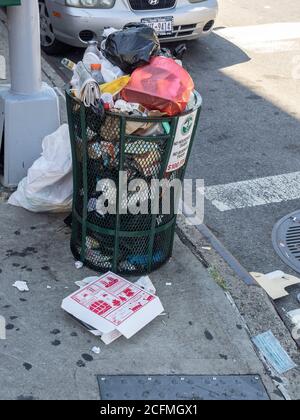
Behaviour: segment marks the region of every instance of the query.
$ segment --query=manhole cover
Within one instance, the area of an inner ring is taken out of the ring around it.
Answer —
[[[275,226],[273,230],[272,238],[273,244],[275,250],[282,260],[296,272],[300,273],[300,210],[286,216],[278,222]]]
[[[198,376],[194,375],[190,376],[177,376],[171,375],[163,376],[159,375],[149,376],[139,376],[98,376],[100,392],[100,396],[102,400],[199,400],[269,400],[269,398],[262,381],[259,376],[245,375],[247,376]]]

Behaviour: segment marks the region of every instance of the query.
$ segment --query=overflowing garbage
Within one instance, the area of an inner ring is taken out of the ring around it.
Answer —
[[[111,28],[104,31],[104,39],[99,49],[97,41],[90,41],[82,60],[76,64],[67,59],[62,60],[62,64],[74,72],[71,82],[72,94],[83,102],[86,107],[91,107],[101,116],[105,110],[118,113],[132,114],[147,116],[156,111],[155,117],[164,115],[173,116],[180,114],[188,108],[189,103],[194,104],[193,99],[194,83],[188,72],[182,66],[182,62],[176,58],[182,55],[186,50],[183,45],[175,51],[175,56],[168,49],[162,49],[157,35],[153,29],[143,24],[129,24],[121,30]]]
[[[89,157],[93,160],[104,157],[104,164],[110,168],[118,153],[117,147],[113,145],[117,121],[104,115],[106,111],[120,115],[151,117],[173,116],[181,113],[195,104],[193,79],[182,66],[181,58],[186,50],[184,45],[177,47],[173,55],[170,50],[161,47],[158,37],[153,29],[143,24],[128,24],[123,30],[105,29],[100,47],[97,41],[90,41],[81,62],[75,63],[65,57],[61,63],[72,72],[71,93],[91,110],[88,122],[93,129],[101,119],[101,149],[97,142],[89,143]],[[71,210],[73,189],[72,176],[72,160],[69,135],[67,125],[63,125],[54,133],[44,139],[42,155],[29,170],[27,177],[21,181],[16,192],[11,197],[8,203],[35,212],[63,212]],[[155,169],[160,158],[160,153],[156,145],[148,146],[144,143],[145,151],[134,158],[132,174],[136,176],[153,176],[157,174]],[[128,121],[126,125],[126,134],[140,137],[170,135],[171,126],[168,122],[157,123]],[[96,200],[92,198],[89,203],[89,211],[96,210]]]
[[[194,88],[194,82],[182,63],[185,46],[178,47],[174,52],[161,47],[156,32],[144,24],[129,24],[121,30],[105,29],[102,43],[90,42],[80,63],[72,63],[66,57],[62,63],[73,72],[67,95],[68,116],[73,154],[74,198],[71,249],[76,260],[97,271],[103,272],[112,271],[121,274],[140,275],[149,273],[165,264],[172,255],[177,212],[177,201],[172,199],[166,188],[152,187],[155,182],[160,183],[178,180],[178,184],[183,181],[185,169],[195,136],[202,100]],[[88,228],[84,228],[85,220]]]

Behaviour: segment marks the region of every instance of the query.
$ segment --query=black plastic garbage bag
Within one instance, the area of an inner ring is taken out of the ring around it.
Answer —
[[[187,51],[187,47],[186,44],[181,44],[178,46],[173,50],[172,50],[168,48],[161,48],[160,51],[158,51],[156,55],[161,56],[163,56],[167,58],[171,58],[175,59],[182,60],[184,56]]]
[[[130,74],[137,68],[149,63],[152,56],[156,54],[160,49],[160,43],[156,32],[151,28],[142,24],[130,24],[125,26],[123,30],[111,34],[108,37],[105,44],[105,50],[104,52],[107,59],[115,65],[122,69],[126,74]]]

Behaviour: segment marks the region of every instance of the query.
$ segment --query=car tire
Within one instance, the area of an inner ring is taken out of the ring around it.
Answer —
[[[58,55],[64,52],[68,47],[67,45],[63,43],[56,39],[53,29],[48,10],[44,0],[39,0],[40,21],[41,43],[41,47],[44,52],[49,55]]]

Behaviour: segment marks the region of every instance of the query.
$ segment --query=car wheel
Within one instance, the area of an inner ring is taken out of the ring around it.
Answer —
[[[57,40],[54,33],[53,28],[47,7],[44,0],[39,0],[40,22],[41,44],[43,51],[50,55],[55,55],[64,52],[67,46],[63,43]]]

